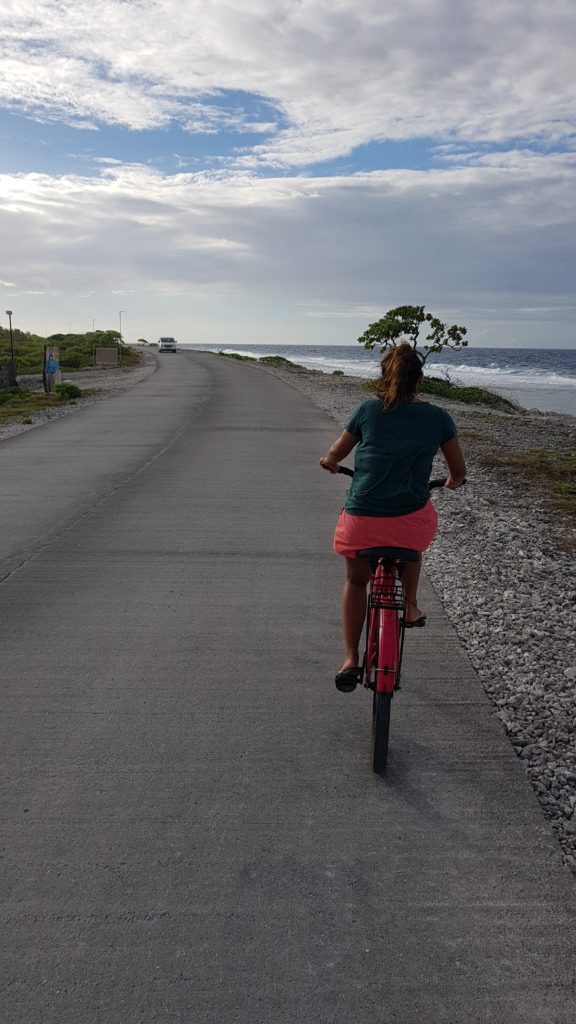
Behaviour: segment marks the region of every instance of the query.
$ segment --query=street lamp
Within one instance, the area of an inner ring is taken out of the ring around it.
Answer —
[[[12,319],[12,315],[13,315],[12,311],[6,310],[6,314],[9,318],[10,343],[11,349],[11,359],[14,363],[14,349],[13,342]]]
[[[94,334],[95,326],[95,318],[93,318],[92,321],[92,331]]]
[[[119,316],[120,336],[120,343],[122,343],[122,314],[126,311],[124,310],[119,310]]]

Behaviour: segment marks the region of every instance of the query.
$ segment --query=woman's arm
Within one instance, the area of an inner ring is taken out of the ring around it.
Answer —
[[[353,449],[360,439],[351,433],[344,431],[332,446],[327,454],[320,459],[320,465],[325,469],[333,473],[338,473],[339,462],[345,458]]]
[[[466,474],[466,467],[464,457],[460,447],[458,438],[455,436],[440,446],[449,471],[449,476],[446,482],[445,486],[451,489],[455,489],[465,482]]]

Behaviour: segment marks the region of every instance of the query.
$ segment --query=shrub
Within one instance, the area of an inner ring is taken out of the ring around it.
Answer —
[[[228,353],[221,350],[217,354],[233,360],[248,362],[257,362],[258,360],[254,357],[249,356],[238,353]]]
[[[28,394],[29,393],[18,388],[14,388],[10,389],[0,389],[0,406],[8,404],[9,402],[18,401],[24,401]]]
[[[77,385],[67,382],[56,384],[55,389],[56,393],[61,400],[70,400],[80,398],[82,395],[82,391]]]
[[[68,369],[78,369],[84,365],[90,365],[91,359],[90,354],[78,347],[62,347],[60,358],[61,367]]]

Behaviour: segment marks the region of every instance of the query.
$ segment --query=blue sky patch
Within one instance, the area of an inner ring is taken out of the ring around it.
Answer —
[[[167,174],[215,169],[235,159],[239,152],[248,152],[255,146],[263,143],[285,125],[284,119],[273,106],[261,97],[234,91],[223,91],[191,103],[188,111],[183,106],[179,124],[174,122],[163,128],[132,130],[124,127],[101,124],[94,128],[75,127],[60,120],[46,120],[0,109],[0,170],[5,173],[32,173],[97,175],[102,167],[98,160],[109,159],[125,163],[148,164]],[[189,129],[185,124],[197,121],[202,127]],[[270,126],[267,130],[257,130],[259,125]]]

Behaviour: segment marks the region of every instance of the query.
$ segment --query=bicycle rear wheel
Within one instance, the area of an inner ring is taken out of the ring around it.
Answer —
[[[375,690],[373,697],[372,744],[372,763],[373,771],[377,774],[384,774],[386,770],[388,753],[391,703],[392,694]]]
[[[373,699],[372,738],[372,765],[374,773],[385,774],[388,755],[391,705],[392,697],[399,677],[401,654],[400,619],[397,609],[391,608],[383,608],[378,611],[377,651],[375,676],[376,684]]]

